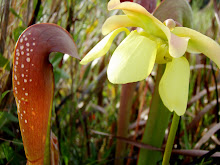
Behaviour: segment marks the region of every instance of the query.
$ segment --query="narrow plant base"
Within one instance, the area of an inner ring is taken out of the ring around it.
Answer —
[[[137,83],[128,83],[130,84],[126,84],[122,85],[122,90],[120,98],[120,106],[118,115],[117,132],[117,136],[126,137],[127,137],[128,133],[128,129],[130,116],[132,103],[133,95],[136,84]],[[115,164],[118,165],[123,165],[124,160],[123,157],[127,156],[125,155],[126,143],[120,140],[117,140],[116,149],[115,160]]]
[[[158,86],[165,69],[165,65],[158,65],[157,75],[156,79],[154,92],[152,98],[151,107],[150,105],[150,110],[142,139],[142,143],[148,144],[156,147],[161,148],[165,134],[165,131],[168,126],[168,124],[170,120],[171,112],[165,107],[160,98],[158,90]],[[160,161],[162,160],[162,156],[161,152],[157,151],[154,151],[146,149],[140,149],[138,161],[138,165],[149,164],[156,164]]]
[[[178,116],[174,111],[174,113],[173,117],[170,131],[167,142],[164,155],[163,160],[163,161],[162,165],[168,165],[169,163],[170,158],[172,150],[175,137],[179,122],[180,116]]]

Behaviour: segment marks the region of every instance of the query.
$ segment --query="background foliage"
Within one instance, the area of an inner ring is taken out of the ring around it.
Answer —
[[[116,39],[107,56],[97,60],[85,66],[81,66],[77,60],[70,58],[66,55],[57,53],[50,56],[50,60],[54,67],[55,87],[55,92],[52,119],[52,130],[58,138],[59,142],[61,164],[112,164],[114,160],[116,138],[101,135],[94,132],[94,130],[115,135],[117,130],[116,126],[121,86],[111,84],[106,78],[106,69],[110,56],[118,43],[124,38],[123,34]],[[0,85],[0,164],[24,164],[26,163],[18,122],[15,102],[12,91],[12,63],[14,47],[19,36],[25,28],[32,24],[37,23],[48,22],[57,24],[68,30],[74,39],[78,48],[80,57],[82,57],[103,37],[101,33],[101,27],[104,21],[111,15],[115,14],[117,11],[110,12],[106,9],[108,0],[0,0]],[[175,148],[184,149],[195,149],[210,150],[215,149],[220,144],[218,133],[214,134],[210,131],[215,129],[214,133],[220,128],[219,121],[219,117],[218,90],[220,89],[219,80],[219,71],[214,64],[202,55],[196,55],[186,54],[191,66],[191,71],[189,99],[187,112],[181,119],[177,137],[175,143]],[[140,141],[148,115],[149,107],[154,87],[155,76],[157,72],[156,67],[151,75],[144,81],[139,82],[136,87],[135,94],[132,105],[132,114],[130,119],[129,134],[129,139]],[[219,42],[220,18],[219,20],[220,8],[218,1],[212,0],[191,0],[190,4],[193,10],[194,17],[193,22],[193,28],[205,34]],[[191,156],[173,155],[171,160],[174,164],[183,163],[188,163],[193,160]],[[135,147],[131,149],[131,145],[128,144],[127,155],[130,155],[130,164],[135,163],[137,159],[139,148]],[[204,161],[207,165],[214,163],[216,159],[208,156]],[[138,119],[137,113],[142,108],[142,112]],[[139,126],[137,131],[136,121],[139,120]],[[120,158],[127,161],[128,157]]]

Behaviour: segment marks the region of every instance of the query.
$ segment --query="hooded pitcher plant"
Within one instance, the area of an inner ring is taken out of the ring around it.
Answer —
[[[53,68],[49,61],[49,54],[52,52],[59,52],[68,54],[76,58],[78,58],[76,46],[70,34],[62,28],[54,24],[37,24],[28,28],[20,35],[15,48],[13,64],[13,89],[17,107],[18,118],[25,152],[27,160],[27,164],[50,164],[50,151],[48,151],[50,147],[50,120],[52,105],[54,90],[54,85]]]
[[[122,84],[140,81],[145,79],[151,72],[155,63],[162,64],[166,64],[166,68],[159,85],[159,94],[165,106],[172,112],[174,111],[177,115],[181,116],[185,113],[187,104],[190,72],[189,64],[187,60],[184,56],[185,52],[194,53],[202,53],[208,57],[216,63],[219,68],[220,66],[220,45],[210,38],[194,30],[184,27],[177,27],[176,22],[171,19],[167,20],[163,23],[148,12],[145,8],[138,4],[131,2],[121,2],[118,0],[111,0],[108,4],[108,10],[114,10],[119,9],[123,11],[124,15],[116,15],[112,16],[106,20],[102,27],[102,32],[105,37],[82,59],[81,64],[86,64],[91,61],[106,54],[117,34],[124,31],[127,36],[119,45],[114,52],[110,60],[107,71],[107,75],[110,82],[114,84]],[[137,27],[141,28],[141,32],[135,30],[130,32],[126,27]]]

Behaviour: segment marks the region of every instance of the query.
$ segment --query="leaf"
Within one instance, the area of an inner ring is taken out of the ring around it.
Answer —
[[[157,0],[146,0],[148,1],[144,0],[137,0],[136,3],[139,3],[141,5],[151,13],[155,10],[157,2]]]
[[[3,92],[1,96],[0,101],[1,103],[1,101],[6,95],[7,94],[12,91],[10,90],[6,90],[8,91]]]
[[[201,120],[203,116],[209,112],[215,105],[216,107],[217,102],[215,98],[214,100],[213,100],[208,104],[200,111],[199,111],[191,122],[187,127],[187,128],[191,128],[195,127],[196,124]],[[218,102],[220,102],[220,99],[218,99]]]
[[[7,70],[10,71],[10,61],[7,59],[1,54],[0,55],[0,67],[2,67],[2,68]]]
[[[12,137],[15,137],[15,135],[13,131],[9,128],[6,126],[2,128],[1,127],[2,132],[3,132],[8,135]]]
[[[24,160],[23,153],[23,145],[16,145],[16,150],[11,143],[14,143],[15,141],[6,140],[6,141],[1,143],[0,148],[0,164],[6,164],[6,161],[5,163],[6,159],[8,163],[7,164],[14,165],[21,164],[25,164],[26,161]],[[18,143],[22,144],[21,142]]]
[[[25,152],[27,156],[28,162],[38,161],[39,165],[41,161],[45,164],[50,164],[49,149],[50,144],[49,142],[50,124],[54,86],[53,66],[49,63],[48,59],[51,52],[60,52],[64,54],[68,54],[71,56],[79,59],[78,53],[76,45],[71,36],[66,30],[55,24],[43,23],[41,24],[36,24],[29,27],[22,33],[16,45],[13,64],[13,79],[14,95],[16,100],[18,113],[19,123],[20,128],[24,145]]]
[[[13,37],[15,41],[17,41],[22,32],[25,30],[25,27],[21,26],[18,27],[13,30]]]
[[[50,144],[51,142],[50,148],[51,146],[50,150],[51,154],[50,152],[51,158],[51,163],[52,165],[56,165],[59,164],[60,159],[59,154],[59,152],[58,139],[55,134],[51,131],[51,134],[50,139],[51,137]]]
[[[18,122],[18,118],[13,115],[12,113],[4,112],[2,113],[4,113],[4,117],[8,119],[9,121],[14,122]]]
[[[155,11],[153,15],[159,19],[159,20],[163,22],[167,19],[172,19],[178,22],[182,25],[186,27],[192,27],[192,11],[190,6],[186,0],[164,0]]]
[[[57,84],[61,78],[66,79],[70,78],[69,77],[69,75],[62,69],[58,68],[54,68],[54,76],[55,84]]]
[[[14,122],[18,122],[17,116],[16,118],[13,114],[3,111],[1,112],[0,113],[0,129],[2,129],[2,128],[7,122],[8,121]]]
[[[11,148],[8,144],[7,146],[7,143],[4,143],[2,146],[3,151],[5,156],[7,160],[7,161],[11,161],[12,158],[14,154],[14,152],[12,148],[12,146]]]
[[[189,100],[187,106],[189,107],[197,101],[203,97],[207,94],[207,89],[203,89],[203,90],[197,93],[196,95],[192,96],[191,100]],[[215,86],[211,86],[213,87],[209,87],[208,90],[210,92],[214,91],[216,88]],[[217,87],[218,91],[220,89],[220,85],[218,85]]]
[[[208,129],[210,130],[206,132],[196,144],[194,148],[194,149],[198,149],[205,143],[209,140],[212,135],[213,137],[213,133],[214,135],[219,129],[220,131],[220,123],[217,123],[219,124],[215,124],[212,128]]]
[[[12,8],[10,8],[10,11],[13,15],[21,20],[24,25],[25,23],[21,16]]]
[[[50,59],[50,63],[54,66],[52,67],[56,67],[60,64],[60,60],[61,61],[63,57],[63,53],[58,53],[60,52],[56,53],[54,53],[55,55],[51,58]]]

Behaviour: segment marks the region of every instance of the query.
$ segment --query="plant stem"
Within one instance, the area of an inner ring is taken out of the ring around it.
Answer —
[[[118,117],[117,128],[117,136],[126,137],[127,137],[128,133],[128,129],[130,117],[132,103],[134,91],[136,84],[137,83],[129,83],[127,84],[123,84],[122,87],[120,99],[120,105]],[[124,163],[124,159],[122,159],[122,157],[126,157],[125,152],[126,147],[126,143],[120,140],[117,140],[116,148],[115,161],[114,165],[123,165]]]
[[[160,99],[158,88],[160,80],[163,74],[165,69],[165,65],[158,65],[158,67],[156,79],[154,92],[153,94],[147,121],[142,139],[142,143],[143,143],[151,145],[155,147],[161,148],[164,138],[166,129],[170,120],[171,112],[166,108],[162,102],[161,97]],[[138,164],[138,165],[149,164],[157,164],[161,159],[162,161],[162,156],[161,152],[147,149],[141,148],[139,153]]]
[[[174,113],[173,117],[170,131],[167,142],[164,155],[163,160],[163,161],[162,165],[168,165],[169,163],[170,158],[172,150],[175,137],[179,122],[180,116],[178,116],[174,111]]]

